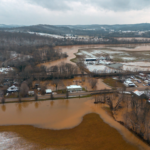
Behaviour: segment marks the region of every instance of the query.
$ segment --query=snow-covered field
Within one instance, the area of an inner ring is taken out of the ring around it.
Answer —
[[[113,50],[117,50],[115,51],[120,50],[125,50],[123,51],[127,50],[131,50],[131,48],[123,47],[105,47]]]
[[[92,64],[94,65],[86,64],[86,68],[91,72],[107,73],[109,73],[117,71],[118,70],[112,69],[104,65],[100,65]],[[145,67],[140,66],[140,64],[138,65],[134,65],[131,63],[130,62],[128,66],[128,63],[123,63],[124,65],[123,66],[123,70],[126,71],[134,71],[132,72],[141,71],[150,71],[150,66],[147,65],[149,64],[145,65]],[[143,65],[142,62],[141,65]],[[130,65],[131,64],[133,65]]]
[[[122,57],[123,60],[136,60],[136,58],[132,57]]]
[[[76,54],[82,56],[85,58],[96,58],[100,56],[100,55],[104,55],[109,54],[109,55],[112,60],[115,56],[115,54],[120,55],[120,57],[128,56],[130,56],[128,53],[120,51],[116,51],[112,50],[113,51],[109,50],[100,49],[98,50],[86,50],[88,51],[84,50],[80,50],[80,52]],[[130,58],[130,57],[127,58],[131,60],[134,60],[133,59],[133,58],[132,56],[131,59]]]
[[[141,67],[137,66],[139,67],[134,66],[130,66],[124,65],[123,68],[124,71],[134,71],[132,72],[141,71],[150,71],[150,67],[146,67],[146,68]]]
[[[82,53],[82,55],[86,58],[95,58],[96,56],[91,53],[90,53],[87,51],[81,51],[80,54]]]
[[[117,47],[109,47],[109,49],[96,49],[90,50],[92,49],[84,50],[80,50],[79,53],[76,54],[84,57],[82,58],[100,58],[106,54],[108,54],[110,58],[117,62],[119,61],[122,65],[123,63],[123,70],[126,71],[126,70],[131,71],[150,71],[150,62],[146,62],[142,61],[137,62],[135,61],[140,59],[139,58],[135,56],[139,56],[141,54],[136,55],[136,53],[124,51],[121,51],[122,50],[128,50],[134,49],[134,48]],[[118,70],[116,70],[111,69],[105,65],[107,65],[107,63],[99,63],[99,65],[96,64],[96,61],[93,65],[85,63],[87,69],[91,72],[99,71],[102,72],[113,72]],[[134,47],[136,48],[135,49],[139,49],[142,47]],[[146,53],[142,53],[143,59],[145,55],[144,54]],[[140,60],[143,60],[141,57]],[[120,51],[119,50],[119,49],[122,49]],[[146,54],[148,53],[147,51]],[[133,61],[135,62],[130,62]],[[125,62],[127,63],[124,63]]]
[[[127,51],[144,51],[142,50],[146,51],[150,51],[150,45],[140,45],[142,46],[128,47],[105,47],[113,50],[117,50],[124,51],[122,50]]]
[[[150,67],[150,62],[131,62],[127,63],[123,63],[124,65],[133,66],[137,66],[146,67]]]
[[[64,36],[57,35],[53,34],[49,34],[36,32],[29,32],[27,33],[34,34],[35,34],[43,36],[47,36],[57,38],[64,38]]]
[[[123,70],[136,71],[150,71],[150,62],[131,62],[127,63],[122,63],[124,64],[123,69]]]

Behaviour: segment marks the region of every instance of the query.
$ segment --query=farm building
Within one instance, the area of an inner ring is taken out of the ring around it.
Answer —
[[[77,91],[75,92],[79,91],[82,91],[82,87],[77,85],[72,85],[65,87],[68,89],[66,90],[70,92]]]
[[[97,61],[97,59],[95,58],[86,58],[85,61],[88,61],[86,62],[91,61]]]
[[[51,94],[52,92],[52,90],[50,89],[46,89],[45,93],[46,91],[46,94]]]

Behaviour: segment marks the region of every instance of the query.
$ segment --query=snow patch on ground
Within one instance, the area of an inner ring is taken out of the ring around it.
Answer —
[[[150,67],[150,62],[130,62],[128,63],[123,63],[124,65],[133,66],[137,66]]]
[[[82,51],[82,54],[87,58],[95,58],[95,55],[92,54],[86,51]]]
[[[122,57],[123,60],[136,60],[136,58],[132,57]]]
[[[90,53],[92,54],[96,54],[94,55],[99,54],[105,54],[100,50],[94,50]]]
[[[25,150],[32,149],[33,147],[33,145],[28,143],[24,140],[17,136],[16,134],[8,132],[4,132],[0,133],[0,149],[3,150],[7,150],[5,149],[10,150],[15,150],[17,149],[22,150],[20,149]]]
[[[121,47],[105,47],[113,50],[131,50],[131,48]]]
[[[77,53],[77,55],[84,55],[81,53]]]
[[[118,51],[104,50],[98,49],[100,50],[95,50],[89,51],[81,50],[79,54],[78,52],[77,55],[81,55],[81,54],[85,56],[87,58],[96,58],[98,54],[99,55],[109,54],[111,58],[113,58],[112,54],[113,55],[117,54],[125,56],[129,56],[129,54],[121,51],[120,52]]]
[[[91,72],[104,73],[109,73],[114,72],[116,71],[104,65],[87,65],[86,68]]]
[[[142,68],[144,67],[136,66],[132,66],[124,65],[123,68],[123,70],[132,71],[134,72],[139,71],[150,71],[150,67]]]
[[[35,34],[43,36],[47,36],[57,38],[65,38],[62,36],[53,34],[49,34],[36,32],[29,32],[27,33],[34,34]]]

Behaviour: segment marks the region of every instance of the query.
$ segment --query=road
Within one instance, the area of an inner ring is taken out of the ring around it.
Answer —
[[[115,90],[94,90],[96,91],[92,91],[84,92],[86,91],[80,92],[69,93],[69,98],[77,97],[81,97],[89,95],[101,94],[99,93],[103,94],[104,93],[113,93],[117,91]],[[144,88],[132,87],[134,88],[126,88],[127,93],[128,92],[131,92],[136,90],[143,91],[147,88],[145,87],[146,88],[142,87]],[[50,99],[51,95],[49,94],[45,94],[47,95],[38,95],[38,99],[40,100],[43,100]],[[66,98],[66,94],[53,94],[53,97],[56,99]],[[5,99],[5,102],[17,102],[18,100],[18,98],[9,98]],[[33,97],[25,97],[27,98],[23,98],[20,100],[25,101],[33,101],[36,99]],[[121,91],[121,88],[118,88],[117,90],[118,92]]]
[[[100,90],[102,91],[93,91],[83,92],[79,92],[69,93],[69,98],[78,97],[83,97],[84,96],[97,94],[101,92],[105,92],[104,91]],[[51,95],[49,94],[45,94],[47,95],[38,95],[38,99],[43,100],[50,99],[51,97]],[[66,94],[53,94],[53,97],[56,99],[62,98],[66,98]],[[18,100],[18,98],[9,98],[5,99],[5,102],[17,102]],[[22,101],[32,101],[36,99],[33,97],[27,97],[25,98],[21,98]],[[107,92],[106,90],[106,93],[112,93],[113,91],[112,90],[108,90]]]

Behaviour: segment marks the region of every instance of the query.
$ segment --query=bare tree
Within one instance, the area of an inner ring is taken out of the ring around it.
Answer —
[[[51,91],[50,99],[53,100],[54,99],[53,94]]]
[[[1,99],[3,105],[5,102],[5,97],[3,95]]]
[[[20,91],[21,96],[26,97],[28,94],[29,88],[26,82],[25,81],[21,84]]]
[[[69,91],[67,89],[66,93],[66,97],[68,100],[69,95]]]
[[[38,96],[36,92],[35,95],[35,101],[38,101]]]
[[[60,82],[60,80],[58,79],[53,79],[52,81],[52,85],[54,85],[56,89],[56,92],[58,87],[58,86]]]
[[[94,78],[90,78],[89,82],[91,86],[92,89],[96,88],[96,83],[97,85],[98,80]]]
[[[41,95],[45,95],[46,93],[46,87],[47,86],[43,85],[41,87]]]

